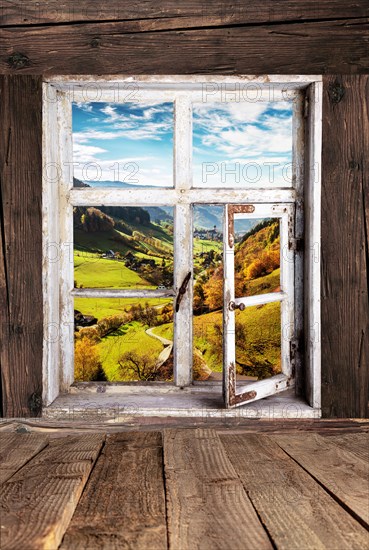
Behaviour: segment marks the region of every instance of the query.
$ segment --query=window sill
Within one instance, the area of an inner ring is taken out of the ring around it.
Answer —
[[[316,419],[321,418],[321,410],[310,407],[302,398],[296,396],[293,389],[232,409],[225,409],[223,404],[220,387],[215,385],[205,387],[193,386],[182,389],[170,385],[146,386],[119,385],[103,386],[107,391],[101,391],[102,386],[79,386],[73,388],[69,394],[59,395],[54,402],[43,410],[43,417],[52,420],[68,421],[73,420],[91,420],[108,423],[128,422],[131,418],[146,417],[188,417],[199,418],[278,419],[301,419],[305,418]]]

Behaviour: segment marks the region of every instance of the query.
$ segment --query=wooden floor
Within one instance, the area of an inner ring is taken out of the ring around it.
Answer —
[[[154,549],[193,550],[324,549],[369,549],[369,423],[352,421],[331,423],[324,421],[250,422],[245,425],[212,423],[196,428],[180,424],[168,426],[140,425],[134,430],[116,426],[112,429],[80,429],[48,425],[3,423],[0,427],[0,548],[25,550],[38,549]]]

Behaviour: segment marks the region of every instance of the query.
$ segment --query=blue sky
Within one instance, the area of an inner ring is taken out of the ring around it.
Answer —
[[[292,104],[285,102],[234,102],[236,103],[197,104],[193,105],[193,163],[194,185],[203,187],[216,186],[244,187],[249,186],[291,186],[292,122]],[[128,184],[137,185],[173,186],[173,103],[127,103],[121,104],[93,103],[73,104],[73,137],[74,147],[75,176],[85,181],[97,180],[122,181]]]
[[[73,144],[74,162],[79,163],[74,169],[74,176],[85,181],[97,179],[112,181],[121,181],[133,185],[148,185],[173,186],[173,103],[154,104],[130,103],[121,104],[93,103],[73,103]],[[99,168],[94,167],[94,163],[98,164]]]

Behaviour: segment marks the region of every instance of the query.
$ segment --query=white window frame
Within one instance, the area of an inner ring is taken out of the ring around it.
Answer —
[[[293,361],[291,357],[291,347],[295,330],[295,279],[294,275],[295,267],[295,254],[291,249],[294,239],[295,213],[295,203],[282,203],[276,204],[264,203],[251,205],[252,212],[245,213],[235,212],[233,205],[228,205],[225,210],[223,234],[224,238],[224,296],[223,319],[223,348],[224,358],[223,371],[224,385],[223,390],[224,400],[227,407],[239,406],[286,390],[294,381],[295,375]],[[233,233],[236,219],[251,219],[258,219],[269,218],[278,219],[280,228],[280,291],[244,297],[235,298],[235,279],[234,262],[235,254]],[[281,307],[281,373],[266,379],[247,383],[236,383],[236,311],[228,306],[232,302],[238,307],[241,303],[246,307],[279,302]],[[233,222],[230,228],[230,218]]]
[[[300,280],[295,281],[296,317],[301,325],[296,327],[298,332],[304,330],[306,394],[309,405],[320,411],[320,191],[322,80],[320,76],[200,76],[133,76],[118,77],[56,77],[43,83],[43,270],[44,314],[43,393],[44,405],[50,405],[60,393],[69,391],[74,379],[73,335],[74,331],[73,297],[82,294],[86,297],[174,296],[174,291],[142,291],[113,289],[108,291],[93,289],[81,291],[73,288],[73,206],[123,205],[142,206],[164,205],[174,207],[175,259],[174,288],[178,289],[192,265],[192,204],[263,203],[267,194],[269,203],[294,203],[296,207],[295,239],[305,238],[304,253],[297,251],[295,268],[300,274]],[[212,92],[212,100],[224,101],[224,90],[236,93],[257,88],[261,98],[279,100],[294,97],[293,139],[293,155],[295,163],[294,183],[292,187],[272,188],[218,189],[192,188],[192,102],[203,102],[204,90]],[[175,101],[174,142],[174,187],[165,190],[157,188],[145,189],[145,195],[138,189],[73,189],[71,109],[71,101],[89,101],[120,102],[130,100]],[[189,286],[176,319],[174,341],[175,371],[175,386],[186,386],[192,383],[192,373],[188,366],[192,364],[192,285]],[[296,363],[298,380],[301,366],[297,355]],[[189,335],[189,341],[182,341],[180,334]],[[135,97],[127,97],[135,91]],[[305,320],[301,319],[304,308]]]

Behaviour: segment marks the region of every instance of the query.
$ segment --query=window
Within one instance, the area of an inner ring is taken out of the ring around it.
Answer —
[[[320,139],[321,85],[319,77],[154,77],[122,78],[118,80],[58,79],[44,83],[44,278],[46,343],[44,357],[44,397],[47,404],[69,389],[75,379],[84,379],[84,354],[97,356],[92,379],[107,376],[110,382],[160,380],[182,388],[205,380],[222,381],[225,406],[232,407],[277,393],[306,381],[306,397],[312,408],[320,409],[319,275],[320,203]]]

